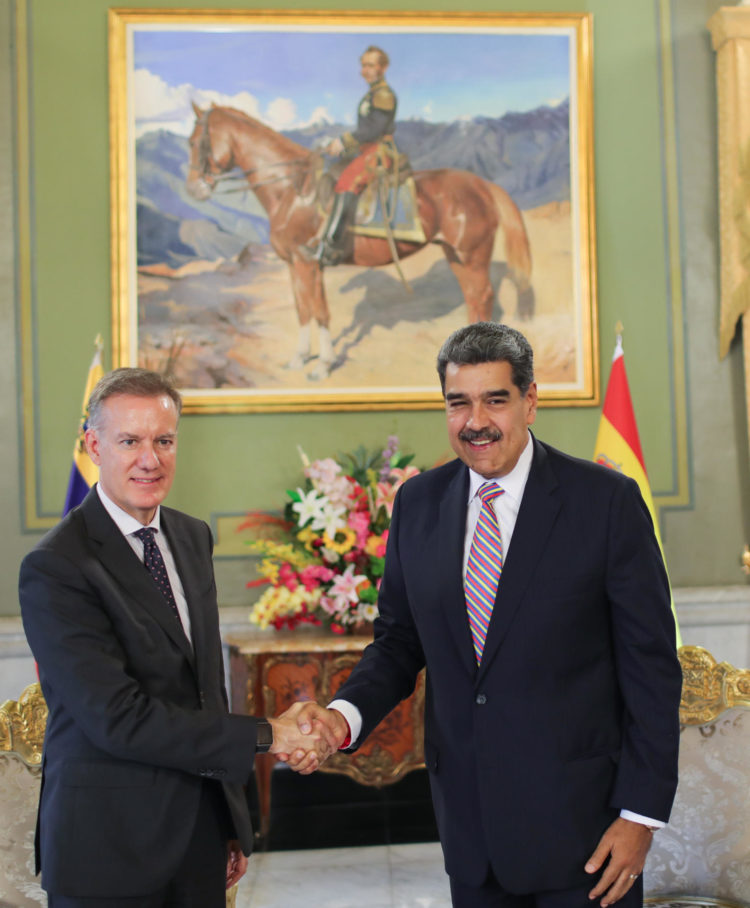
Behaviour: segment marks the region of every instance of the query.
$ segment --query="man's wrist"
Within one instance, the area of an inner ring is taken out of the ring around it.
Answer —
[[[274,741],[273,728],[270,722],[264,718],[256,720],[256,745],[255,752],[259,754],[268,753]]]
[[[336,699],[328,704],[328,708],[334,710],[340,714],[346,723],[351,738],[344,744],[340,748],[349,747],[357,743],[361,733],[362,725],[362,719],[358,709],[352,704],[345,700],[340,699]]]

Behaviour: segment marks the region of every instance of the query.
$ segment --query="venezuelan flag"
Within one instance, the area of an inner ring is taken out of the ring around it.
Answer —
[[[83,397],[82,412],[78,433],[73,452],[73,461],[63,511],[63,515],[82,502],[89,490],[98,479],[99,473],[98,468],[91,460],[85,447],[84,436],[87,427],[88,413],[87,407],[89,398],[94,387],[104,373],[102,363],[102,341],[100,335],[95,340],[96,350],[89,369]]]
[[[618,334],[595,447],[594,461],[598,463],[621,472],[635,480],[639,486],[642,496],[651,515],[657,540],[664,557],[658,522],[648,479],[626,374],[621,336]],[[675,621],[677,645],[681,647],[681,638],[672,596],[672,608]]]

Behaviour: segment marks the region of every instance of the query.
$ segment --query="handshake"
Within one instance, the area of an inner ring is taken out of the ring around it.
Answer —
[[[273,742],[269,752],[275,755],[277,759],[288,764],[291,769],[304,775],[314,772],[324,761],[341,747],[349,736],[350,732],[348,724],[339,711],[325,708],[312,701],[300,701],[295,703],[280,716],[269,720],[273,730]]]

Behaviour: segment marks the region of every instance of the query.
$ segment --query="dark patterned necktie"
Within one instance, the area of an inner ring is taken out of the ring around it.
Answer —
[[[155,530],[149,526],[140,529],[133,534],[143,542],[144,550],[144,564],[178,620],[182,624],[167,572],[166,566],[159,548],[155,540]]]

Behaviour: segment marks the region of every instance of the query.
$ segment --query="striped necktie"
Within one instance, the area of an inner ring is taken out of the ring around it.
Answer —
[[[465,594],[468,616],[477,663],[481,662],[483,649],[503,564],[503,552],[501,535],[493,505],[494,500],[504,493],[494,482],[485,482],[478,490],[482,503],[472,542],[466,570],[465,587]]]

